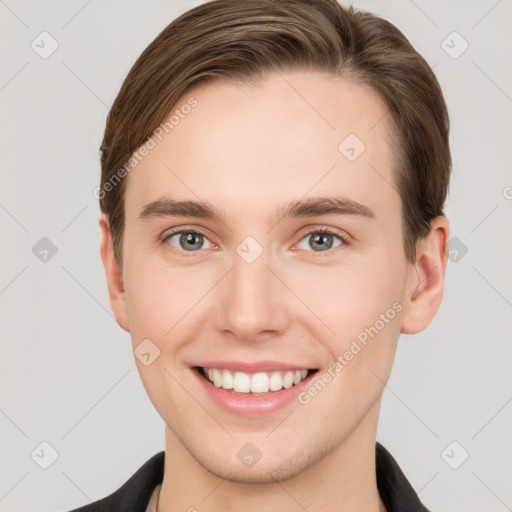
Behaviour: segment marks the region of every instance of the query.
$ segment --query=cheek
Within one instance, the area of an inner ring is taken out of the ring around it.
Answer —
[[[126,299],[130,325],[130,330],[134,346],[138,344],[141,340],[146,338],[153,339],[158,339],[162,338],[167,329],[171,327],[168,315],[167,308],[170,302],[164,295],[163,287],[154,286],[149,278],[142,282],[132,278],[130,283],[126,285]]]
[[[127,307],[130,320],[130,329],[133,348],[136,352],[138,345],[149,340],[158,348],[158,356],[147,366],[136,358],[136,364],[144,387],[155,408],[164,419],[171,422],[176,412],[186,408],[186,394],[180,393],[180,388],[176,381],[181,379],[180,370],[175,364],[176,356],[184,342],[186,344],[186,336],[181,340],[183,329],[187,321],[186,315],[191,303],[184,295],[195,287],[187,287],[183,274],[177,271],[170,273],[169,269],[161,268],[158,263],[141,260],[126,261],[127,278],[125,284]]]
[[[404,267],[397,265],[391,270],[386,262],[379,263],[376,258],[368,257],[368,264],[357,264],[328,269],[319,269],[310,271],[308,278],[310,284],[309,288],[303,287],[303,294],[307,291],[308,303],[332,329],[337,337],[345,339],[356,336],[358,332],[378,321],[380,317],[388,312],[386,320],[395,320],[397,310],[401,303],[403,290],[407,275]]]
[[[188,272],[181,268],[170,269],[155,258],[141,257],[135,256],[126,262],[125,267],[126,274],[125,285],[127,309],[130,321],[130,328],[135,344],[141,336],[145,338],[153,338],[163,340],[168,332],[187,311],[194,302],[194,298],[200,291],[201,280],[198,281],[197,273]]]
[[[312,308],[321,312],[321,318],[335,333],[324,338],[331,357],[334,361],[339,355],[343,360],[342,379],[349,387],[353,386],[354,396],[359,396],[363,389],[375,387],[376,391],[382,387],[376,373],[383,381],[387,378],[392,365],[401,324],[403,291],[407,275],[405,263],[394,255],[388,258],[383,252],[379,258],[375,254],[367,255],[367,264],[359,264],[330,270],[326,280],[321,274],[322,268],[316,277],[316,282],[328,286],[329,294],[325,293],[325,287],[316,288],[316,292],[309,294],[309,300]],[[392,264],[393,258],[396,263]]]

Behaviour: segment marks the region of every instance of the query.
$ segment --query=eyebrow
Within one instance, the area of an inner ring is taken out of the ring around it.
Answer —
[[[304,199],[296,200],[284,205],[275,219],[276,222],[290,218],[297,218],[314,217],[324,215],[346,215],[363,217],[374,219],[376,214],[368,207],[344,197],[309,197]],[[144,206],[138,217],[141,220],[148,220],[154,218],[185,216],[207,219],[225,221],[225,214],[206,201],[178,200],[166,198],[154,201]]]

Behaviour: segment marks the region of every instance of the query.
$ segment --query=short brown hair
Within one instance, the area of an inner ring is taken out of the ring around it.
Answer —
[[[108,216],[116,258],[121,263],[124,225],[124,192],[126,179],[113,183],[117,173],[169,114],[172,108],[188,88],[204,80],[256,81],[268,72],[298,69],[324,72],[370,86],[380,94],[391,114],[391,148],[396,160],[393,174],[402,202],[402,219],[404,252],[410,263],[416,260],[416,241],[430,232],[430,220],[442,214],[450,180],[449,117],[440,86],[431,68],[393,24],[371,13],[340,5],[334,0],[214,0],[188,11],[169,24],[141,54],[126,77],[109,113],[101,148],[101,180],[100,209]]]

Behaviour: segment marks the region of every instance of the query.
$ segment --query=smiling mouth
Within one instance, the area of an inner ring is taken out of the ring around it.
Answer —
[[[281,370],[266,372],[249,373],[240,371],[232,371],[227,369],[215,368],[208,368],[197,366],[194,368],[202,378],[217,387],[236,394],[255,395],[278,392],[292,387],[299,384],[306,379],[318,371],[318,369],[286,370]]]

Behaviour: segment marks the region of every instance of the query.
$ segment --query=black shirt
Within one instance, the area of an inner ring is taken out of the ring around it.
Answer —
[[[163,480],[165,451],[156,454],[138,469],[117,491],[102,499],[69,512],[145,512],[154,489]],[[416,493],[393,457],[380,443],[376,442],[376,473],[377,485],[380,496],[388,512],[430,512],[421,502]]]

